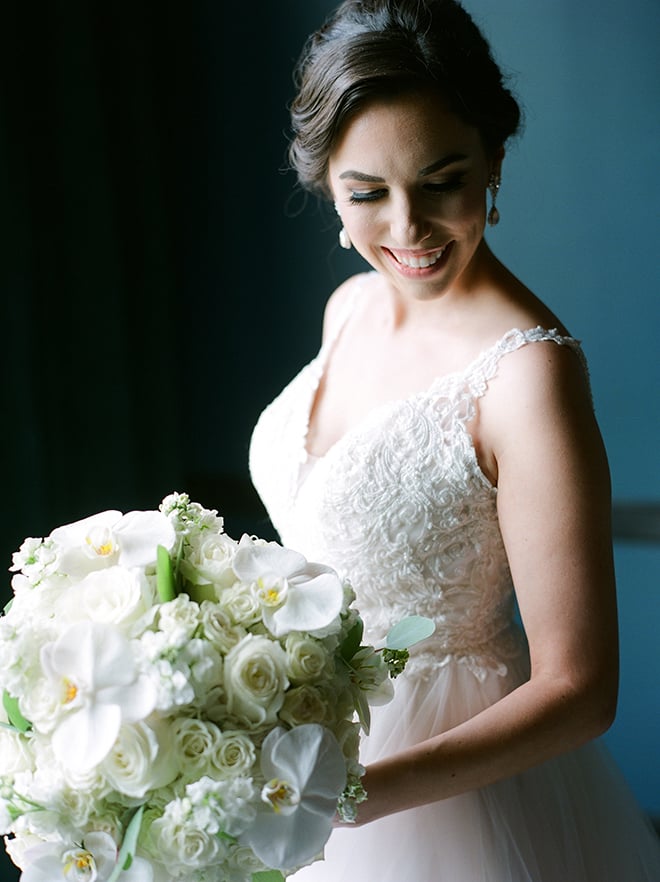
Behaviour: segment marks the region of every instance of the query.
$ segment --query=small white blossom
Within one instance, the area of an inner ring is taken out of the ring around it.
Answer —
[[[6,707],[0,709],[0,832],[6,835],[6,849],[22,872],[21,882],[157,882],[250,882],[254,873],[278,867],[288,872],[316,858],[329,836],[333,814],[346,780],[355,785],[363,771],[358,759],[361,727],[353,718],[368,719],[367,701],[381,693],[388,672],[372,646],[362,646],[359,612],[351,608],[354,592],[334,571],[276,543],[245,535],[239,543],[224,533],[223,518],[181,493],[172,493],[152,512],[107,511],[55,529],[46,539],[27,538],[12,558],[12,604],[0,618],[0,692],[6,692]]]

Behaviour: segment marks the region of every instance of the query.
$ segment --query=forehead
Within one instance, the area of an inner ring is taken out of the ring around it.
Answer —
[[[419,162],[420,169],[448,153],[463,153],[469,156],[483,156],[483,147],[480,135],[476,128],[467,124],[448,108],[441,98],[433,94],[401,94],[391,98],[379,98],[362,107],[347,121],[336,140],[329,161],[330,172],[340,171],[339,166],[347,162],[353,165],[360,159],[364,162],[388,162],[400,160],[409,163]]]

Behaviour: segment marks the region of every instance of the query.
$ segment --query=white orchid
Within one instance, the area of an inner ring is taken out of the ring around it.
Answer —
[[[150,679],[139,671],[132,654],[129,642],[116,627],[107,624],[82,622],[68,627],[57,640],[45,645],[41,652],[42,667],[54,693],[59,696],[60,715],[55,724],[51,743],[56,756],[68,769],[81,772],[91,769],[105,758],[113,746],[122,724],[140,721],[149,715],[155,706],[156,690]]]
[[[20,882],[83,882],[107,882],[114,870],[117,860],[117,847],[111,836],[104,832],[93,832],[85,835],[83,844],[44,841],[27,848],[21,857],[23,870]],[[128,869],[124,869],[121,874],[121,882],[151,882],[153,876],[150,864],[136,856]]]
[[[316,724],[300,725],[289,731],[279,728],[271,731],[264,741],[262,749],[261,767],[266,783],[262,791],[262,806],[254,823],[240,840],[250,846],[259,859],[268,866],[283,870],[296,868],[313,860],[323,848],[330,834],[338,799],[346,783],[346,763],[341,749],[335,737],[328,729]]]
[[[294,630],[312,632],[326,628],[340,615],[344,598],[344,590],[341,581],[334,570],[326,566],[308,561],[303,555],[272,542],[264,543],[256,542],[247,536],[243,536],[233,561],[233,570],[240,581],[254,583],[261,605],[264,624],[275,637],[282,637]]]
[[[364,797],[359,759],[360,732],[368,726],[370,704],[388,697],[389,679],[402,669],[408,646],[428,633],[409,618],[391,632],[381,652],[363,642],[363,626],[351,587],[332,570],[276,543],[245,535],[239,542],[224,534],[223,519],[179,492],[166,497],[158,512],[106,511],[56,529],[46,539],[26,539],[12,559],[12,603],[0,618],[0,830],[13,862],[24,870],[20,882],[248,882],[255,874],[283,882],[286,874],[318,858],[329,836],[335,812],[350,821]]]
[[[60,547],[59,570],[72,577],[79,578],[94,570],[117,564],[127,568],[148,566],[155,563],[158,544],[171,550],[175,540],[175,531],[169,519],[162,512],[150,511],[135,511],[122,515],[120,511],[109,510],[52,530],[49,538]]]

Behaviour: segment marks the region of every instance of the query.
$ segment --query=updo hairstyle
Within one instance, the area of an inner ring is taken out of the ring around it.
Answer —
[[[504,86],[502,73],[493,58],[488,44],[468,13],[456,0],[344,0],[321,28],[309,38],[296,68],[295,77],[298,92],[291,105],[292,138],[288,156],[302,186],[321,195],[330,196],[327,182],[329,158],[337,138],[352,115],[371,101],[408,92],[431,91],[437,94],[462,121],[478,129],[487,152],[493,156],[517,130],[520,122],[520,108],[509,90]]]

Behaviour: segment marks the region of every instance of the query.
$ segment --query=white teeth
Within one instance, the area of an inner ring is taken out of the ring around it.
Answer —
[[[436,252],[418,257],[397,255],[392,252],[399,263],[412,268],[425,268],[430,266],[437,262],[442,256],[445,250],[444,248]]]

